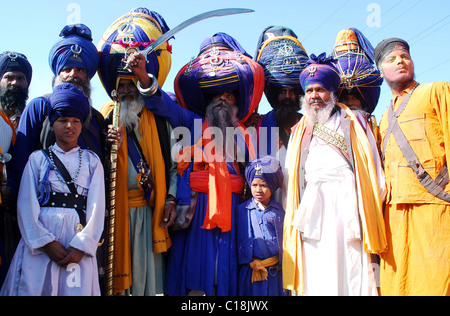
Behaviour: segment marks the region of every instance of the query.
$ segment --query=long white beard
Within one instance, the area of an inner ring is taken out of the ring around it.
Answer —
[[[329,101],[325,102],[323,106],[318,109],[314,108],[306,101],[305,97],[302,97],[301,101],[303,110],[304,110],[309,123],[313,124],[317,123],[321,124],[325,124],[330,117],[333,110],[336,105],[336,100],[334,94],[332,93]]]
[[[129,130],[133,130],[140,122],[140,114],[145,106],[145,102],[143,97],[139,93],[138,98],[132,101],[126,100],[121,101],[120,117],[120,121],[121,125],[126,127]]]

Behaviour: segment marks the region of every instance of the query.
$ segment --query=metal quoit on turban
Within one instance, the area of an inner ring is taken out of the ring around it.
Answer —
[[[309,85],[315,84],[319,84],[329,91],[332,92],[336,92],[340,84],[340,76],[339,72],[334,65],[335,59],[331,56],[327,58],[326,53],[323,53],[318,56],[312,54],[309,59],[305,68],[300,75],[300,84],[305,92]]]

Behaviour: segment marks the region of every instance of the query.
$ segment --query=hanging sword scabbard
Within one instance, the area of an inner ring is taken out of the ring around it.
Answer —
[[[117,167],[118,145],[115,141],[111,146],[110,161],[109,193],[108,218],[108,226],[106,262],[106,296],[113,296],[113,271],[114,249],[115,221],[115,207],[116,185]],[[113,120],[112,125],[115,127],[119,127],[120,111],[120,100],[116,90],[112,90],[112,97],[114,101]]]

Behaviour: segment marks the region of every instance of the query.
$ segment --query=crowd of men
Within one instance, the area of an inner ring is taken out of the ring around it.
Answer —
[[[386,39],[374,47],[359,30],[352,28],[339,32],[330,54],[308,54],[293,30],[283,26],[270,26],[263,30],[253,57],[229,34],[217,33],[201,42],[199,54],[177,72],[174,94],[162,89],[171,68],[171,47],[167,41],[146,57],[137,51],[127,54],[127,48],[143,48],[170,29],[161,14],[139,7],[115,20],[95,47],[90,28],[82,24],[64,26],[48,56],[53,75],[53,92],[27,102],[33,70],[25,55],[8,50],[0,55],[0,149],[1,185],[0,220],[0,295],[93,295],[174,296],[197,295],[450,295],[450,191],[446,158],[450,153],[450,84],[446,82],[416,83],[409,44],[400,38]],[[64,135],[55,129],[59,117],[75,117],[84,122],[76,143],[78,151],[62,147]],[[98,111],[92,106],[90,81],[97,74],[111,100]],[[392,103],[378,125],[372,114],[377,105],[384,79],[392,91]],[[47,217],[64,218],[70,213],[81,221],[70,236],[61,232],[66,225]],[[68,262],[79,264],[81,277],[67,288],[61,270],[74,268]],[[63,180],[54,156],[61,156],[72,181]],[[265,114],[258,113],[258,106],[264,94],[273,109]],[[86,195],[86,210],[79,212],[78,195]],[[69,196],[64,184],[74,184],[79,191]],[[49,152],[50,159],[36,159],[35,151]],[[66,190],[66,200],[47,197]],[[111,154],[118,155],[112,169]],[[109,226],[113,209],[114,226]],[[80,114],[83,104],[88,112]],[[104,178],[98,183],[93,175]],[[120,124],[114,124],[116,114]]]

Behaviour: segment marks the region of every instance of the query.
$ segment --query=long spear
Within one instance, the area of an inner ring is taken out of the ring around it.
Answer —
[[[111,147],[110,160],[111,170],[110,168],[109,191],[109,205],[108,210],[109,214],[108,229],[108,239],[106,259],[106,296],[113,296],[113,271],[114,249],[115,220],[115,208],[116,186],[117,164],[117,160],[118,146],[117,142],[114,142]],[[111,94],[114,101],[113,117],[113,121],[112,123],[114,127],[119,127],[120,111],[120,99],[116,90],[113,90]]]

